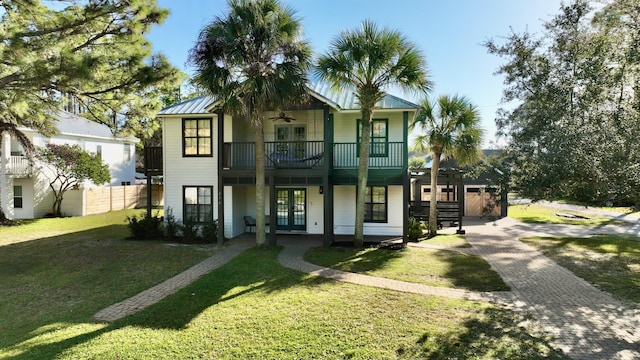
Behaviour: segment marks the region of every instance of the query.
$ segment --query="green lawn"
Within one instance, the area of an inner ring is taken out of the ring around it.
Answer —
[[[540,237],[525,238],[521,240],[541,250],[544,254],[582,278],[619,298],[640,304],[640,238],[628,236],[600,235],[588,238]]]
[[[476,359],[539,359],[544,358],[559,359],[564,357],[551,349],[547,339],[525,327],[518,326],[524,319],[507,310],[473,302],[402,293],[344,283],[310,276],[280,266],[276,259],[279,249],[265,250],[251,249],[236,259],[148,309],[112,324],[96,323],[87,318],[83,321],[61,321],[35,330],[31,338],[0,351],[0,356],[16,359],[69,359],[86,358],[109,359],[189,359],[193,358],[284,359],[316,358],[331,359],[455,358]]]
[[[448,287],[454,287],[478,291],[494,291],[509,290],[509,288],[485,260],[478,256],[461,253],[456,251],[407,248],[400,250],[390,250],[382,248],[376,248],[358,249],[346,247],[333,247],[329,248],[315,248],[306,253],[304,259],[312,263],[340,270],[435,286]],[[460,239],[453,239],[456,243],[461,244]]]
[[[466,240],[464,236],[460,235],[446,234],[439,234],[433,237],[425,239],[419,242],[422,244],[434,245],[443,246],[454,249],[455,248],[470,248],[471,246]]]
[[[172,246],[162,241],[141,242],[125,240],[129,234],[124,221],[126,215],[135,214],[138,210],[113,212],[101,215],[58,219],[39,219],[22,226],[0,227],[0,317],[3,321],[0,327],[0,347],[30,338],[36,332],[63,324],[85,321],[100,309],[131,296],[167,279],[211,255],[214,248],[210,246]]]
[[[510,205],[508,211],[509,217],[519,220],[526,223],[568,224],[573,225],[578,225],[597,226],[611,224],[625,225],[626,223],[621,221],[613,220],[609,218],[592,215],[575,211],[571,211],[535,204],[527,205]],[[556,215],[558,214],[571,214],[585,217],[585,219],[574,219]]]
[[[173,245],[158,241],[129,241],[124,218],[129,212],[117,212],[93,217],[38,220],[22,227],[0,228],[0,320],[0,359],[210,359],[214,358],[295,359],[304,358],[353,359],[443,359],[447,358],[470,359],[566,359],[549,346],[549,339],[530,327],[528,319],[502,308],[475,302],[403,293],[344,283],[312,276],[282,267],[276,260],[279,248],[267,250],[251,249],[229,263],[147,309],[111,324],[95,321],[91,315],[107,306],[136,294],[211,255],[215,246]],[[451,257],[437,254],[430,259],[455,262]]]

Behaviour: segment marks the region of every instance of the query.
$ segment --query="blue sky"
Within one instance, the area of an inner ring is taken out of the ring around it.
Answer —
[[[495,142],[495,113],[500,104],[504,79],[493,74],[503,60],[487,53],[486,49],[481,45],[486,39],[508,35],[511,28],[518,33],[527,30],[537,33],[541,32],[543,20],[548,20],[558,12],[561,0],[386,0],[280,0],[296,10],[302,21],[306,38],[311,44],[316,54],[325,53],[332,39],[342,30],[357,28],[364,19],[372,19],[380,25],[401,31],[426,54],[428,68],[435,86],[431,96],[455,93],[466,96],[479,107],[486,132],[485,147]],[[170,15],[162,25],[154,27],[148,37],[155,51],[164,53],[174,65],[191,75],[194,69],[186,64],[188,53],[195,43],[201,28],[226,11],[226,0],[158,0],[159,6],[170,9]],[[419,100],[415,95],[389,92],[415,102]]]

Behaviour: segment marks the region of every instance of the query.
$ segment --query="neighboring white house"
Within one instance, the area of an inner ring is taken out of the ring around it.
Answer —
[[[29,128],[20,129],[31,141],[37,147],[43,147],[50,143],[55,144],[61,144],[78,145],[87,152],[100,154],[104,163],[108,164],[111,176],[111,185],[130,185],[135,184],[135,145],[139,140],[133,137],[120,138],[114,136],[109,126],[90,121],[72,113],[61,111],[57,114],[57,134],[49,138]],[[53,197],[47,176],[51,173],[38,161],[31,163],[24,153],[22,148],[16,140],[5,133],[0,151],[0,203],[6,216],[11,219],[22,219],[39,218],[52,211]],[[72,215],[77,215],[72,211],[65,212],[65,207],[70,208],[77,199],[65,197],[63,204],[63,212]],[[86,181],[81,187],[95,187],[93,183]]]
[[[270,238],[275,240],[275,232],[323,234],[325,245],[334,241],[334,235],[353,235],[354,231],[359,139],[360,108],[352,91],[336,92],[327,84],[317,83],[309,86],[310,102],[303,106],[280,113],[269,112],[265,121],[266,203]],[[225,237],[231,238],[246,232],[244,216],[255,217],[255,175],[254,132],[244,118],[221,113],[221,105],[210,97],[198,97],[161,110],[157,116],[163,120],[163,149],[165,210],[171,208],[176,219],[192,218],[199,222],[217,219]],[[381,235],[402,236],[406,234],[410,189],[408,171],[408,126],[420,106],[388,94],[377,106],[374,114],[366,207],[365,235]]]

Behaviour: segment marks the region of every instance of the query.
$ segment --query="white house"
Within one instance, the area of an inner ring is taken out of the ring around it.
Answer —
[[[325,245],[334,241],[334,235],[354,235],[360,111],[353,92],[335,92],[326,83],[309,85],[310,103],[281,113],[270,112],[265,123],[266,175],[267,192],[266,211],[270,239],[275,239],[275,232],[323,234]],[[231,238],[246,232],[244,216],[255,216],[255,178],[254,133],[244,118],[221,113],[220,104],[210,97],[198,97],[164,109],[157,116],[163,120],[164,209],[171,208],[176,219],[190,218],[200,221],[217,219],[225,237]],[[407,163],[408,125],[420,106],[388,94],[377,106],[374,114],[366,208],[365,235],[381,235],[404,236],[406,229],[410,191]]]
[[[61,144],[78,145],[87,152],[100,154],[104,163],[108,164],[111,176],[111,185],[129,185],[135,183],[135,145],[139,140],[133,137],[115,137],[108,126],[91,121],[71,113],[61,111],[56,114],[57,121],[56,126],[58,133],[49,138],[29,128],[20,129],[36,147],[43,147],[50,143],[55,144]],[[46,167],[36,161],[32,164],[24,153],[22,148],[16,140],[5,133],[0,152],[0,203],[6,216],[11,219],[22,219],[39,218],[52,211],[53,195],[49,186],[48,173]],[[63,208],[70,205],[75,199],[64,199]],[[88,181],[81,185],[88,188],[96,185]]]

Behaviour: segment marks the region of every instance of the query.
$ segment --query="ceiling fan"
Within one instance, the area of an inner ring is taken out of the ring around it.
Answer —
[[[285,112],[283,111],[276,116],[268,118],[274,121],[279,120],[283,120],[287,122],[291,122],[293,120],[295,121],[296,119],[292,117],[286,116]]]

